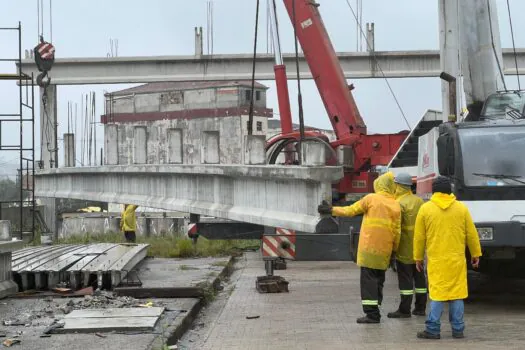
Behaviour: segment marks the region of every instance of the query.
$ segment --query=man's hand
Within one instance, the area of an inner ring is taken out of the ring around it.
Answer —
[[[472,257],[471,260],[471,264],[473,268],[478,268],[479,266],[479,257]]]
[[[322,215],[331,215],[332,213],[332,207],[329,203],[324,200],[323,200],[321,204],[321,205],[318,206],[318,213]]]
[[[423,263],[423,261],[416,261],[416,268],[418,272],[422,272],[424,268]]]

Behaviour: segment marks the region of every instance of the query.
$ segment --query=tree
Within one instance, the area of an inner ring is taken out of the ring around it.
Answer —
[[[0,201],[15,201],[19,200],[20,196],[20,189],[18,184],[14,181],[8,178],[3,178],[5,179],[0,179]]]

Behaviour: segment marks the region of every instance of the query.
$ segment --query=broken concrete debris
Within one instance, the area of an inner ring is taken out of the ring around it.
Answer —
[[[2,344],[6,347],[11,347],[13,345],[21,343],[21,340],[14,338],[9,338],[5,340],[4,340]]]

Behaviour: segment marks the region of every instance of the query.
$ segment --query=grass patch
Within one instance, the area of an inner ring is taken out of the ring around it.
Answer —
[[[216,257],[236,255],[244,249],[252,249],[260,245],[260,240],[208,240],[202,237],[199,237],[196,244],[189,238],[176,237],[172,235],[165,236],[143,237],[141,236],[137,237],[137,243],[145,243],[150,245],[148,252],[148,256],[152,257],[167,258],[209,257]],[[106,234],[87,234],[70,236],[64,239],[59,239],[57,244],[77,244],[100,243],[125,243],[125,239],[123,233],[108,233]],[[221,262],[221,265],[214,266],[225,266],[228,262]]]
[[[194,267],[186,265],[180,265],[179,268],[181,270],[199,270],[199,268]]]
[[[220,261],[212,263],[212,266],[221,267],[225,267],[227,266],[229,262],[227,261]]]

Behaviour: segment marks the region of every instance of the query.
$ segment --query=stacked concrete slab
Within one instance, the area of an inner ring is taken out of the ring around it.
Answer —
[[[24,242],[18,241],[12,241],[10,231],[10,222],[5,220],[0,220],[0,298],[4,298],[17,292],[18,288],[12,279],[12,267],[11,263],[13,251],[22,248]]]

